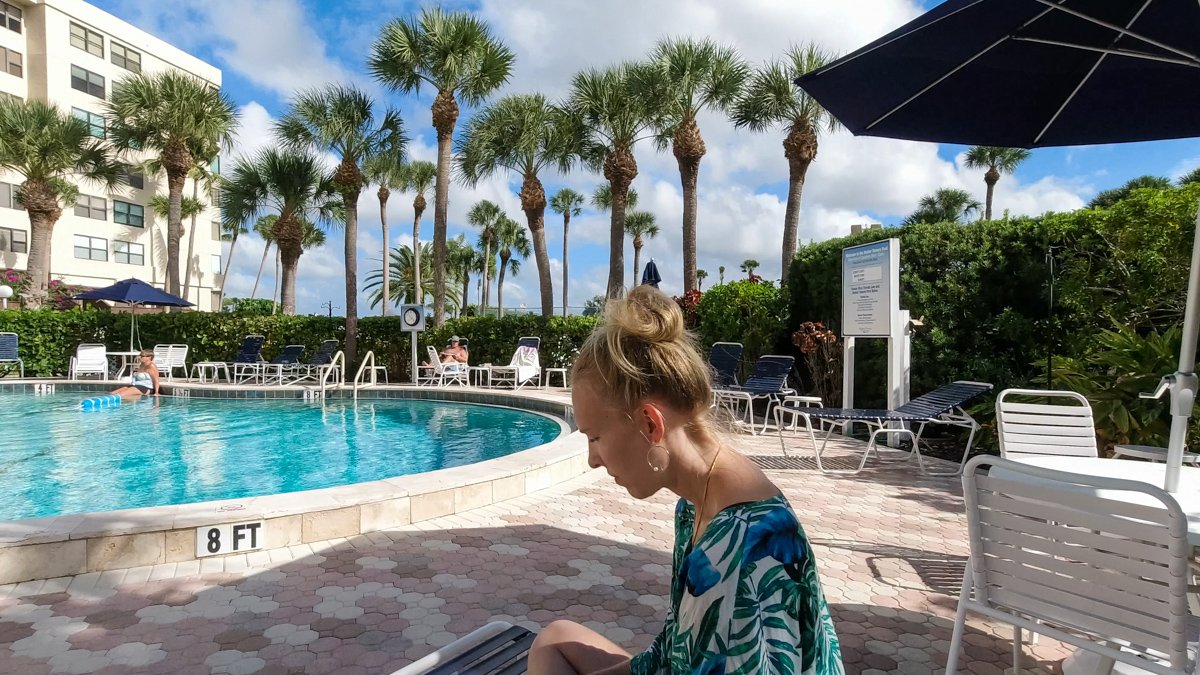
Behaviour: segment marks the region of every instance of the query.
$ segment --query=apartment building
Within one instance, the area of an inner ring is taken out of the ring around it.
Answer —
[[[102,105],[118,81],[134,73],[178,69],[220,87],[222,71],[81,0],[0,0],[0,95],[47,100],[87,122],[93,134],[102,138],[106,132]],[[67,207],[54,228],[51,246],[51,276],[72,284],[98,288],[132,276],[164,289],[167,264],[165,218],[158,218],[149,204],[153,196],[167,193],[165,176],[134,173],[128,177],[129,185],[112,190],[81,180],[79,198],[73,208]],[[208,208],[196,219],[195,233],[185,217],[180,269],[191,268],[187,298],[201,310],[219,310],[218,292],[223,265],[216,197],[189,179],[183,193],[197,196]],[[30,222],[13,197],[22,176],[0,173],[0,268],[26,269]]]

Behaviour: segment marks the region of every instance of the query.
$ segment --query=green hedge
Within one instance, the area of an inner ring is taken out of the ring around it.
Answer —
[[[147,314],[137,317],[142,346],[171,343],[189,344],[189,363],[201,361],[230,361],[236,354],[244,335],[259,334],[265,335],[264,356],[270,359],[287,344],[305,344],[312,350],[326,338],[344,342],[345,328],[343,319],[318,316],[281,316],[246,317],[222,313],[191,312],[170,314]],[[100,342],[115,350],[128,349],[130,315],[92,309],[68,311],[0,311],[0,332],[16,332],[20,338],[20,351],[28,376],[64,375],[77,345],[82,342]],[[596,324],[596,318],[516,315],[499,319],[491,317],[471,317],[449,320],[442,328],[429,330],[419,335],[419,354],[424,358],[426,344],[441,349],[450,335],[457,334],[470,339],[471,363],[508,363],[519,338],[526,335],[542,337],[541,361],[544,367],[569,365],[582,342]],[[359,323],[359,352],[374,351],[379,362],[388,366],[394,382],[408,378],[410,343],[398,317],[364,317]]]

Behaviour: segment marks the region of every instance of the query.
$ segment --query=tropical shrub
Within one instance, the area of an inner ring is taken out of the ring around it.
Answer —
[[[714,287],[702,294],[695,306],[696,325],[694,330],[703,348],[717,341],[739,342],[744,345],[742,369],[739,375],[743,377],[749,373],[755,359],[764,354],[777,353],[786,343],[786,301],[782,292],[769,282],[741,280]]]
[[[837,335],[819,322],[803,322],[791,336],[792,343],[803,356],[803,361],[806,377],[807,390],[820,397],[825,405],[831,407],[839,407],[842,403],[842,365],[843,357],[842,344]]]

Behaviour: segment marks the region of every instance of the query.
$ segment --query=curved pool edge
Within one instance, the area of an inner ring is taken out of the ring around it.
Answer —
[[[384,386],[359,391],[359,400],[414,398],[509,406],[550,416],[558,421],[563,432],[551,442],[495,459],[435,471],[328,488],[255,497],[0,522],[0,584],[5,584],[150,565],[196,561],[196,528],[262,520],[264,533],[263,551],[350,537],[467,511],[539,491],[588,472],[586,438],[574,429],[570,402],[543,390],[508,392],[469,388],[442,389]],[[275,398],[311,399],[314,387],[218,387],[181,383],[164,383],[164,393],[194,397]],[[51,391],[94,391],[108,387],[109,383],[54,380],[9,381],[0,384],[0,391],[31,390],[53,384]],[[349,398],[350,390],[326,391],[326,398]]]

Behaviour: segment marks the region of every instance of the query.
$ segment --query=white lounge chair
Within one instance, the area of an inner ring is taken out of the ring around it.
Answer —
[[[80,379],[83,375],[98,375],[103,379],[109,379],[109,363],[105,344],[83,343],[77,346],[76,354],[70,358],[68,378],[72,380]]]
[[[449,384],[457,384],[466,385],[468,381],[467,376],[468,370],[466,364],[456,363],[442,363],[440,355],[433,346],[427,346],[427,353],[430,365],[419,366],[418,375],[418,385],[445,386]]]
[[[539,355],[540,337],[522,337],[518,342],[518,346],[507,366],[490,366],[489,380],[493,386],[502,387],[510,387],[516,390],[528,384],[540,385],[541,379],[541,371]]]
[[[1012,459],[1034,455],[1059,455],[1089,457],[1098,457],[1095,426],[1091,405],[1085,397],[1073,391],[1017,389],[1006,389],[999,394],[996,401],[997,430],[1001,457]],[[1012,397],[1058,400],[1062,403],[1012,401]]]
[[[165,375],[168,380],[173,380],[173,371],[178,368],[183,370],[185,379],[188,373],[186,361],[190,346],[184,344],[154,345],[154,360],[160,375]]]

